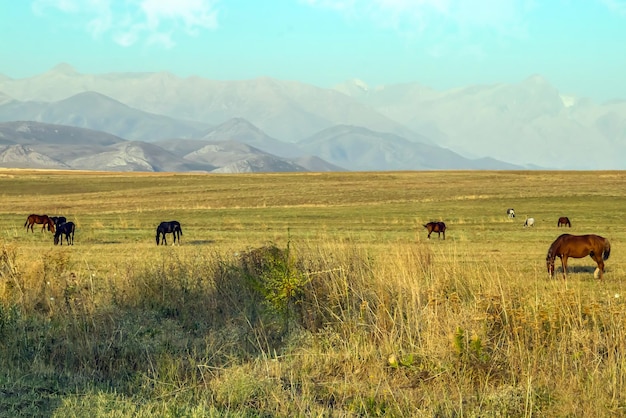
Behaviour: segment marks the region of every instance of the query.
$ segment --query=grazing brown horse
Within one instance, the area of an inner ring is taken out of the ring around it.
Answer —
[[[568,217],[560,217],[558,220],[557,227],[566,226],[571,227],[571,223]]]
[[[443,238],[445,241],[445,236],[446,226],[444,222],[437,222],[433,221],[423,225],[427,230],[428,232],[428,239],[430,239],[431,234],[434,232],[438,233],[438,238],[440,238],[441,234],[443,234]]]
[[[29,227],[32,233],[34,232],[33,228],[34,224],[42,224],[42,231],[47,227],[50,232],[55,233],[55,224],[51,218],[46,215],[40,215],[32,214],[28,216],[28,217],[24,225],[28,231]]]
[[[588,255],[596,262],[598,266],[595,272],[599,272],[599,278],[602,279],[604,270],[604,261],[609,258],[611,249],[609,240],[603,237],[594,234],[584,235],[561,234],[551,245],[546,256],[546,265],[551,278],[554,276],[554,265],[556,256],[561,258],[564,280],[567,274],[567,261],[569,257],[578,258],[582,258]]]

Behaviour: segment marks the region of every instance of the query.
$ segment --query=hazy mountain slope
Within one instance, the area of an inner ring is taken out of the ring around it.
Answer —
[[[71,167],[61,161],[59,161],[54,159],[47,155],[41,153],[35,150],[30,145],[0,145],[0,166],[14,168],[37,168],[60,169],[66,169]]]
[[[428,134],[439,144],[469,157],[488,156],[518,164],[532,164],[555,168],[626,168],[624,161],[624,146],[613,140],[621,135],[621,121],[626,119],[626,110],[618,104],[597,105],[588,100],[580,100],[564,96],[540,76],[533,76],[519,83],[478,86],[473,86],[440,92],[415,84],[399,86],[390,86],[353,92],[354,97],[375,108],[380,112],[414,130]],[[351,92],[350,88],[344,85],[339,87],[345,92]]]
[[[0,140],[15,144],[44,144],[67,145],[77,146],[81,145],[100,146],[106,146],[122,142],[125,140],[107,133],[88,129],[59,125],[27,121],[15,121],[0,123]]]
[[[209,164],[199,164],[182,159],[171,153],[153,144],[136,141],[114,144],[106,150],[100,153],[88,155],[69,161],[70,165],[75,168],[94,170],[117,171],[150,171],[161,172],[166,171],[173,172],[203,170],[201,171],[213,171],[216,167]]]
[[[264,78],[239,81],[216,81],[196,77],[180,78],[168,73],[123,73],[96,75],[80,74],[67,65],[61,65],[46,73],[20,81],[0,76],[0,120],[4,110],[8,119],[26,115],[62,122],[101,128],[128,138],[160,139],[169,140],[189,137],[209,139],[215,141],[236,140],[280,157],[296,158],[308,154],[325,159],[325,155],[346,155],[330,163],[342,166],[386,170],[392,167],[436,167],[452,169],[467,167],[484,168],[498,166],[498,160],[513,163],[512,167],[538,167],[572,169],[626,169],[626,102],[596,104],[589,100],[564,95],[539,76],[532,76],[518,83],[470,86],[440,92],[415,83],[369,88],[365,83],[355,80],[337,86],[336,90],[322,89],[302,83]],[[360,126],[370,131],[395,135],[394,139],[359,139],[357,148],[346,136],[339,141],[322,141],[303,149],[298,142],[338,125]],[[452,154],[437,160],[437,153],[418,148],[425,145],[438,146]],[[194,133],[195,127],[208,125],[212,126]],[[406,145],[404,141],[419,144],[414,147]],[[420,161],[421,154],[432,156]],[[195,120],[190,127],[187,120]]]
[[[259,164],[247,164],[241,162],[250,159],[258,160],[260,155],[265,155],[264,151],[235,140],[226,139],[214,141],[200,140],[169,140],[159,141],[154,144],[176,155],[194,161],[204,162],[208,161],[215,164],[225,164],[230,166],[227,172],[239,172],[235,169],[247,170],[261,167]],[[302,169],[315,172],[345,171],[344,168],[331,164],[315,156],[305,156],[294,158],[281,158],[273,154],[272,157],[277,157],[281,160],[294,164],[294,171],[302,171]],[[281,163],[276,169],[284,171],[286,166]],[[268,170],[270,161],[266,160],[263,169]]]
[[[482,161],[471,160],[463,157],[449,150],[434,146],[410,141],[396,135],[372,131],[365,128],[345,125],[339,125],[321,132],[298,143],[304,149],[319,156],[328,162],[354,170],[364,171],[379,170],[411,170],[434,169],[448,169],[452,167],[463,169],[474,169],[481,168]],[[491,168],[507,169],[520,168],[510,164],[488,161]]]
[[[0,91],[0,105],[16,100],[5,94]]]
[[[238,173],[261,172],[304,172],[308,170],[292,162],[267,154],[263,155],[258,155],[232,162],[212,171],[215,173]]]
[[[307,171],[308,169],[292,161],[268,154],[249,146],[232,141],[218,144],[195,140],[180,141],[195,145],[186,147],[187,154],[183,155],[179,147],[177,152],[169,151],[156,144],[139,141],[127,141],[101,132],[80,128],[34,122],[9,122],[0,124],[0,166],[9,167],[55,168],[115,171],[171,171],[175,172],[200,171],[238,172],[265,171]]]
[[[385,132],[393,132],[411,139],[427,140],[399,123],[390,119],[371,108],[337,91],[319,88],[294,81],[284,81],[267,78],[238,81],[216,81],[196,77],[180,78],[168,73],[122,73],[95,75],[77,73],[69,65],[59,65],[47,73],[24,79],[0,79],[0,91],[22,101],[57,101],[85,91],[95,91],[115,99],[136,109],[186,120],[193,120],[211,124],[218,124],[232,118],[243,117],[271,136],[289,143],[311,135],[320,130],[340,123],[359,125]]]
[[[210,142],[196,139],[165,139],[167,140],[155,141],[153,144],[158,146],[170,152],[179,157],[183,157],[211,143]]]
[[[292,159],[293,162],[309,171],[314,172],[334,172],[349,171],[344,168],[334,164],[328,162],[316,156],[309,155]]]
[[[264,152],[248,145],[231,140],[210,143],[184,156],[186,160],[202,163],[208,163],[222,168],[214,172],[278,172],[301,171],[307,171],[306,169],[289,160],[277,157]]]
[[[264,132],[245,119],[241,118],[233,118],[215,127],[209,129],[198,139],[209,141],[225,141],[232,140],[249,145],[271,154],[281,157],[289,158],[298,157],[304,155],[303,151],[293,144],[278,140],[269,136]]]
[[[130,140],[153,141],[170,137],[188,138],[196,136],[207,129],[209,125],[197,122],[177,120],[166,116],[149,113],[132,108],[97,92],[84,92],[56,102],[29,102],[10,101],[0,105],[0,122],[18,120],[26,120],[79,127],[106,132]]]

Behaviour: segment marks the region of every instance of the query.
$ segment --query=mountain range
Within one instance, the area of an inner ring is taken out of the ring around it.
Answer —
[[[516,84],[497,84],[438,91],[415,83],[371,88],[358,80],[348,81],[329,90],[298,82],[263,78],[239,81],[217,81],[196,77],[180,78],[166,72],[146,73],[81,74],[65,63],[45,73],[25,79],[13,79],[0,75],[0,166],[49,167],[102,170],[245,172],[266,171],[409,170],[452,169],[618,169],[626,167],[626,101],[597,104],[587,99],[563,95],[540,76],[532,76]]]

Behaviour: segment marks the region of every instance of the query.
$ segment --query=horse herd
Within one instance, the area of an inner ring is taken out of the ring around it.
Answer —
[[[58,244],[63,245],[63,234],[67,245],[73,245],[76,226],[72,221],[68,222],[65,216],[53,216],[30,214],[24,225],[27,231],[34,232],[33,228],[35,224],[42,225],[42,232],[46,229],[54,234],[54,245]],[[178,241],[180,245],[180,238],[183,233],[179,221],[168,221],[162,222],[157,226],[156,235],[156,244],[159,245],[161,240],[162,245],[167,245],[166,234],[172,233],[174,244]]]
[[[605,238],[594,234],[580,235],[562,234],[550,245],[546,258],[547,269],[550,277],[554,276],[554,264],[557,257],[561,259],[563,276],[565,280],[567,273],[567,258],[581,258],[589,256],[598,264],[594,276],[598,275],[601,280],[604,272],[604,263],[609,257],[611,248],[609,241]],[[33,228],[36,223],[42,225],[42,232],[46,229],[54,234],[54,245],[63,245],[63,235],[67,245],[73,245],[76,226],[72,221],[68,222],[66,217],[30,214],[24,225],[27,231],[34,232]],[[178,239],[179,245],[182,232],[181,224],[177,221],[166,221],[159,224],[156,230],[156,244],[167,245],[166,234],[172,234],[174,245]],[[431,221],[424,225],[428,232],[428,240],[433,232],[437,233],[439,238],[445,239],[446,224],[441,221]],[[566,226],[571,227],[571,223],[568,217],[559,217],[557,227]],[[534,226],[534,218],[527,217],[523,227]],[[509,208],[506,213],[509,218],[515,218],[515,212],[513,208]]]
[[[563,279],[567,278],[567,264],[568,258],[582,258],[589,256],[596,262],[597,267],[594,273],[594,277],[603,278],[604,268],[604,262],[609,258],[611,249],[609,240],[601,236],[593,234],[580,235],[562,234],[550,245],[546,258],[546,264],[547,270],[551,278],[554,278],[555,264],[555,260],[557,257],[561,259]],[[445,236],[446,226],[444,222],[438,221],[432,221],[423,225],[428,231],[428,240],[433,232],[438,233],[438,238],[442,234],[445,241]],[[567,217],[560,217],[557,222],[557,227],[571,227],[571,220]],[[535,223],[535,219],[526,217],[523,227],[532,227]],[[506,212],[507,216],[511,219],[515,218],[515,212],[513,208],[508,208]]]
[[[67,222],[67,218],[62,216],[56,217],[57,216],[50,217],[47,215],[40,215],[32,214],[28,216],[24,226],[28,232],[29,229],[34,232],[33,228],[35,224],[42,224],[42,232],[46,227],[50,232],[54,233],[54,245],[60,244],[63,245],[63,235],[65,238],[67,245],[73,245],[74,241],[75,225],[73,222]]]

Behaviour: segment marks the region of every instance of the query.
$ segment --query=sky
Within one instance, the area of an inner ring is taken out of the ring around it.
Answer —
[[[13,78],[27,78],[46,72],[60,63],[68,63],[80,73],[143,72],[167,71],[181,77],[198,76],[218,80],[239,80],[266,77],[304,82],[320,87],[329,87],[353,79],[359,79],[371,87],[404,83],[418,83],[440,90],[479,84],[517,83],[533,75],[540,74],[561,92],[601,102],[614,99],[626,99],[626,0],[0,0],[0,74]]]

